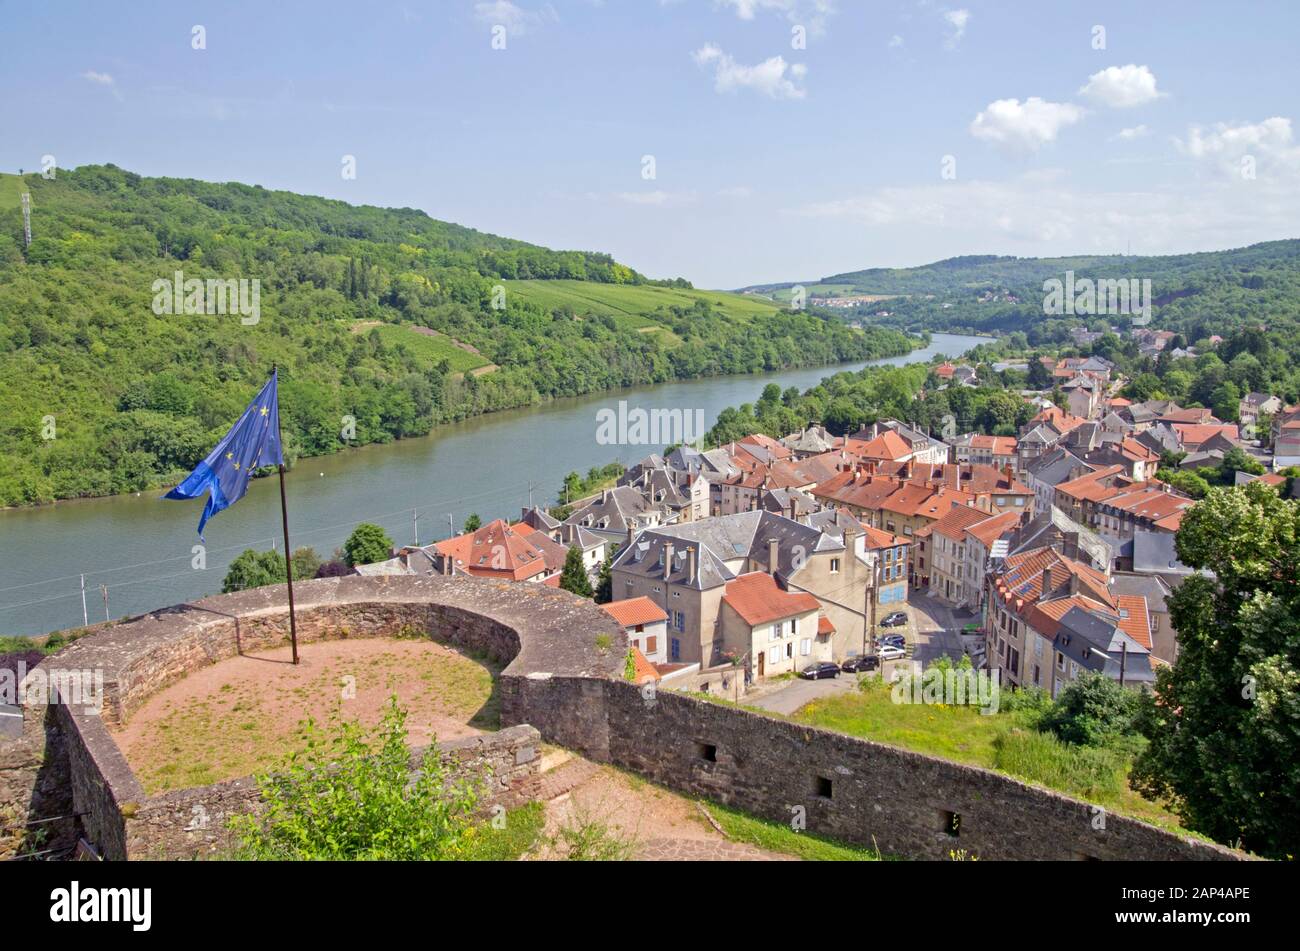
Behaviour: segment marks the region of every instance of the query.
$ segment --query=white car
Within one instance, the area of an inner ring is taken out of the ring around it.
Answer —
[[[882,661],[886,661],[902,659],[905,655],[905,651],[901,648],[893,645],[880,645],[878,648],[878,654]]]

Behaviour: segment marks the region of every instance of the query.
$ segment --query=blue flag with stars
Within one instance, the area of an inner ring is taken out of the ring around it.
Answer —
[[[196,499],[206,493],[208,497],[198,528],[200,539],[209,518],[232,505],[245,495],[252,472],[262,466],[283,464],[278,415],[277,373],[273,372],[272,377],[230,430],[203,462],[199,464],[187,478],[163,497],[170,500]]]

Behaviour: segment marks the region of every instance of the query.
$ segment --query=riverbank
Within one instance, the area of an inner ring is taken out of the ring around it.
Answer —
[[[311,546],[327,557],[361,520],[380,524],[399,545],[443,539],[469,515],[517,517],[522,507],[552,503],[566,475],[619,461],[627,466],[663,445],[604,445],[597,441],[597,414],[620,401],[642,408],[673,408],[702,413],[710,423],[723,408],[754,400],[767,382],[806,391],[830,374],[875,365],[926,363],[940,356],[958,357],[984,338],[935,334],[928,346],[896,357],[765,374],[714,377],[552,400],[538,405],[496,412],[435,428],[429,435],[301,461],[287,477],[289,524],[293,547]],[[245,549],[269,550],[280,541],[279,492],[273,480],[256,480],[243,501],[210,521],[202,548],[195,533],[202,503],[159,502],[157,491],[0,512],[0,634],[34,634],[105,619],[103,584],[108,590],[108,616],[115,619],[217,592],[229,563]],[[84,616],[80,579],[87,579]]]

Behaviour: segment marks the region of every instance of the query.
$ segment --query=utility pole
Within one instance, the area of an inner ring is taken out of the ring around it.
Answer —
[[[529,502],[528,506],[530,510],[533,508],[533,484],[530,479],[528,491],[528,496]]]
[[[454,518],[453,513],[449,513],[448,517],[450,533],[451,537],[455,537],[454,522]]]
[[[80,590],[83,609],[83,626],[88,626],[88,611],[87,606],[84,573],[80,577]]]
[[[413,508],[413,544],[418,548],[418,508]]]
[[[1119,684],[1122,688],[1125,683],[1127,655],[1127,641],[1121,641],[1121,656],[1120,667]]]
[[[103,599],[105,615],[105,621],[110,622],[109,608],[108,589],[106,585],[101,584],[100,586]]]
[[[24,223],[25,243],[25,247],[29,249],[32,242],[32,238],[30,216],[30,193],[24,192],[21,196],[21,201]]]

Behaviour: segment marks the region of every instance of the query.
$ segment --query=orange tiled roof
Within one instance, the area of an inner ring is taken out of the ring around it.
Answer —
[[[820,603],[813,595],[800,592],[790,592],[780,588],[771,574],[755,571],[740,576],[726,583],[723,600],[752,627],[797,616],[820,609]]]
[[[646,596],[639,597],[603,604],[602,608],[625,628],[666,621],[668,617],[665,611]]]
[[[436,543],[435,548],[441,553],[454,559],[457,568],[473,576],[507,578],[514,580],[526,580],[547,571],[545,553],[527,537],[514,532],[506,520],[498,519],[473,532]]]
[[[973,526],[990,519],[990,515],[981,509],[962,506],[958,506],[953,508],[932,526],[932,532],[943,535],[954,541],[963,542],[965,530]]]
[[[823,636],[835,633],[835,627],[828,617],[821,615],[818,620],[818,634]]]
[[[1013,528],[1019,523],[1021,516],[1020,512],[1012,511],[987,518],[983,521],[966,528],[966,532],[988,547],[1005,532]]]
[[[893,430],[886,430],[871,440],[846,438],[845,445],[846,450],[857,454],[866,459],[873,459],[895,461],[903,460],[913,453],[909,444]]]
[[[635,671],[634,682],[639,685],[649,682],[658,682],[661,678],[659,671],[636,646],[631,647],[633,654]]]
[[[1144,596],[1120,595],[1116,597],[1117,607],[1120,613],[1118,627],[1148,650],[1152,650],[1152,644],[1147,601]]]
[[[1173,423],[1172,427],[1176,432],[1184,445],[1195,446],[1205,442],[1217,434],[1221,434],[1234,441],[1238,440],[1239,432],[1237,425],[1229,423],[1213,424],[1197,424]]]

